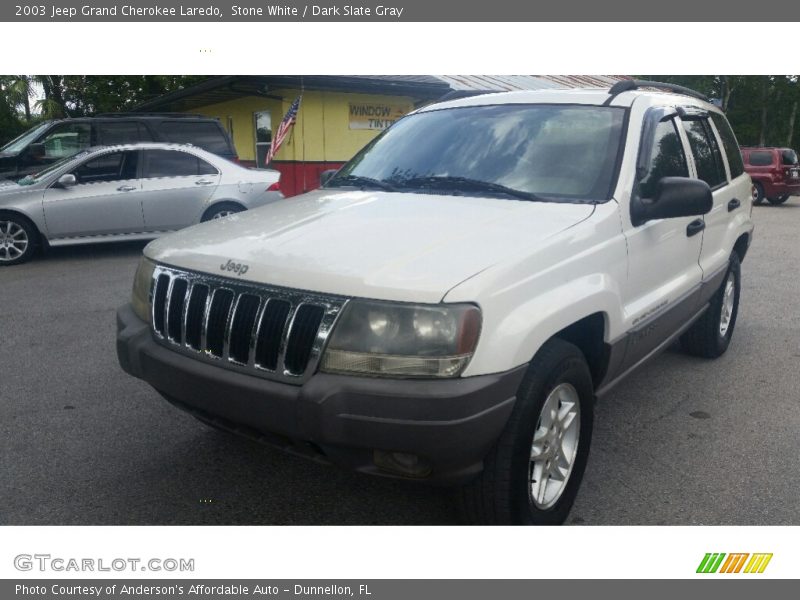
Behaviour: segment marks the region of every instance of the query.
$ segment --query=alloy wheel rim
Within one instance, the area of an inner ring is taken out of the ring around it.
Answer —
[[[234,211],[227,210],[223,210],[216,213],[212,216],[212,220],[220,219],[228,216],[234,214]]]
[[[537,508],[545,510],[551,508],[561,497],[566,487],[576,460],[580,436],[580,400],[577,390],[570,383],[561,383],[552,390],[545,401],[538,419],[531,446],[528,476],[528,489],[530,502]]]
[[[735,278],[733,272],[728,275],[723,293],[723,298],[720,319],[720,323],[719,330],[722,337],[726,335],[732,322],[735,299]]]
[[[9,262],[17,259],[25,253],[30,242],[27,233],[18,223],[11,221],[0,221],[0,261],[5,262]]]

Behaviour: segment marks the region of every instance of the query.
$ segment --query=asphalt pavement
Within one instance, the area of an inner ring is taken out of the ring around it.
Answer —
[[[459,522],[446,491],[354,474],[308,461],[215,431],[170,406],[150,386],[121,372],[115,354],[115,308],[128,301],[133,275],[143,244],[115,244],[56,249],[30,263],[0,271],[0,524],[33,525],[199,524],[451,524]],[[783,205],[755,207],[756,236],[743,267],[743,293],[734,338],[728,353],[716,361],[691,358],[672,348],[622,383],[598,404],[592,452],[583,484],[568,524],[762,525],[800,525],[800,339],[800,270],[796,259],[800,227],[800,197]]]

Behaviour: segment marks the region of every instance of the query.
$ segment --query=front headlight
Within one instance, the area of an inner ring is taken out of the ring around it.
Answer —
[[[136,315],[141,319],[149,324],[151,320],[150,300],[149,299],[155,264],[144,257],[141,257],[134,279],[131,304]]]
[[[326,372],[351,373],[391,377],[412,377],[433,378],[458,376],[465,368],[475,349],[481,327],[481,312],[475,305],[416,305],[363,301],[352,301],[347,305],[334,329],[321,363],[321,369]]]

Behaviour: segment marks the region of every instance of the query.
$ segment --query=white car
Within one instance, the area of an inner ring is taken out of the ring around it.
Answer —
[[[688,89],[625,81],[608,90],[512,92],[461,99],[425,107],[397,122],[330,178],[322,189],[270,207],[164,237],[147,246],[136,277],[132,302],[118,311],[118,357],[125,371],[146,381],[171,402],[209,424],[366,473],[462,487],[462,509],[467,520],[485,523],[551,524],[564,522],[575,497],[587,462],[595,401],[626,375],[679,337],[690,354],[714,359],[727,350],[737,321],[741,270],[753,233],[751,188],[733,132],[721,111]]]
[[[55,163],[38,173],[19,180],[0,182],[0,266],[19,264],[31,258],[39,245],[55,246],[114,241],[153,239],[164,233],[270,203],[283,198],[279,186],[280,173],[276,171],[246,169],[226,159],[194,146],[161,143],[93,147]]]

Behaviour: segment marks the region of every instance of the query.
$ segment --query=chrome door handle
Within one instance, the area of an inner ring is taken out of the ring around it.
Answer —
[[[210,185],[214,183],[213,181],[205,180],[199,180],[195,181],[196,186],[197,185]]]
[[[117,188],[117,191],[124,192],[135,191],[137,188],[133,186],[124,185]]]

